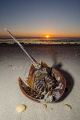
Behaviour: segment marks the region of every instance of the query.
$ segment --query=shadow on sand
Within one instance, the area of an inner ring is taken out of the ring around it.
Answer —
[[[62,65],[61,63],[58,64],[51,67],[53,67],[62,73],[66,80],[66,86],[65,91],[63,95],[57,102],[61,102],[62,101],[69,95],[72,90],[74,85],[74,81],[71,75],[67,72],[61,69]]]

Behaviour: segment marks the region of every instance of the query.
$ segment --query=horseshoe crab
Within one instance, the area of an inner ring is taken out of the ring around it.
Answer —
[[[28,78],[25,82],[25,84],[21,78],[18,78],[18,80],[19,86],[23,94],[30,99],[37,102],[49,102],[58,101],[61,97],[63,94],[65,90],[66,85],[66,81],[63,75],[59,71],[54,68],[47,67],[49,66],[44,62],[41,61],[39,64],[31,55],[26,52],[24,48],[13,36],[8,30],[6,30],[9,34],[17,43],[26,54],[35,64],[32,64],[29,71]]]
[[[24,95],[32,100],[33,100],[37,102],[49,102],[58,101],[61,97],[63,94],[65,90],[66,85],[66,81],[64,77],[59,71],[54,68],[49,68],[46,63],[45,63],[41,61],[41,69],[36,69],[34,65],[32,64],[30,68],[29,75],[28,73],[28,78],[25,82],[25,83],[23,82],[21,78],[18,78],[19,85],[21,90]]]

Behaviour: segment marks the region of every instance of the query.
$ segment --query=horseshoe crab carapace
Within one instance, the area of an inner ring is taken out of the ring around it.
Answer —
[[[58,101],[62,96],[65,90],[66,85],[66,81],[63,75],[59,71],[54,68],[47,67],[49,66],[44,62],[41,61],[39,64],[29,53],[28,54],[22,45],[18,42],[8,30],[6,30],[9,34],[17,43],[26,54],[35,64],[32,64],[29,71],[28,78],[25,82],[25,84],[23,81],[19,76],[18,80],[19,86],[23,94],[30,99],[37,102],[49,102]]]

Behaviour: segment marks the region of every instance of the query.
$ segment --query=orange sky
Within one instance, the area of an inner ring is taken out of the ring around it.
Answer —
[[[80,37],[80,34],[75,32],[76,33],[72,32],[74,33],[65,33],[59,32],[61,33],[57,32],[52,33],[48,32],[42,32],[44,33],[40,32],[41,33],[38,32],[34,33],[36,32],[28,33],[30,32],[21,31],[17,32],[19,31],[16,32],[13,30],[10,31],[9,29],[10,33],[11,32],[13,36],[18,37],[46,37],[44,36],[49,35],[51,37]],[[0,37],[9,37],[8,33],[4,30],[4,31],[1,32]]]

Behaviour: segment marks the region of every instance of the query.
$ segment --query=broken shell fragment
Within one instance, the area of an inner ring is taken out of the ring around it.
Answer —
[[[65,108],[72,109],[72,107],[70,105],[66,104],[64,106]]]

